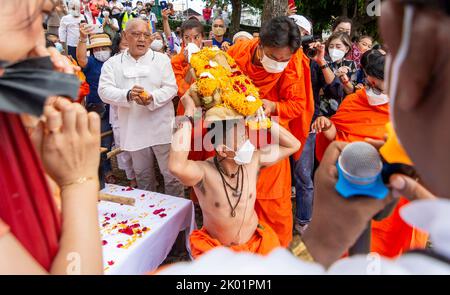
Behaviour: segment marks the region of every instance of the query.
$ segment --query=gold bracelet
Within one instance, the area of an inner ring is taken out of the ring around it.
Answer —
[[[73,185],[79,184],[83,184],[89,181],[95,180],[99,180],[97,178],[93,177],[80,177],[72,182],[62,185],[61,184],[61,189],[66,188]]]

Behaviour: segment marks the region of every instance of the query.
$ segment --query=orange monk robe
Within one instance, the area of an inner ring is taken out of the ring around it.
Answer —
[[[178,88],[178,96],[181,98],[186,92],[190,88],[191,84],[185,81],[186,74],[189,72],[190,66],[184,55],[183,50],[178,54],[174,55],[171,60],[172,68],[174,72]],[[179,102],[177,110],[177,115],[184,115],[184,110],[183,105]]]
[[[349,95],[344,99],[337,112],[331,119],[337,130],[336,141],[352,142],[359,141],[363,141],[367,138],[377,139],[382,140],[387,132],[385,126],[389,119],[389,108],[388,104],[377,106],[370,106],[368,103],[367,96],[364,88],[363,90],[358,90],[353,94]],[[322,159],[324,153],[330,142],[322,134],[318,134],[316,141],[316,154],[319,161]]]
[[[309,134],[311,122],[314,110],[314,105],[310,73],[310,61],[304,54],[302,50],[298,50],[292,57],[284,72],[276,74],[266,72],[263,67],[252,64],[252,58],[259,43],[259,38],[253,40],[240,42],[231,47],[228,52],[234,59],[244,74],[248,76],[259,89],[260,97],[276,103],[277,111],[275,115],[279,117],[279,124],[292,132],[301,142],[303,147]],[[277,234],[283,247],[287,247],[292,239],[293,219],[291,197],[291,180],[289,159],[287,158],[277,164],[261,170],[257,185],[257,198],[255,209],[260,219],[269,225]],[[297,160],[301,155],[301,150],[295,156]]]
[[[348,142],[363,141],[367,138],[382,140],[387,132],[385,127],[389,120],[389,105],[373,106],[369,105],[365,89],[361,89],[346,97],[340,106],[337,112],[331,119],[337,130],[336,140]],[[422,248],[426,247],[427,235],[419,232],[408,225],[402,220],[398,213],[400,208],[409,202],[402,197],[393,212],[389,217],[379,222],[372,221],[372,232],[371,251],[387,257],[394,257],[409,249]],[[318,134],[316,146],[316,151],[318,154],[318,158],[321,158],[329,142],[322,134]]]
[[[274,249],[280,246],[277,234],[266,224],[261,221],[256,229],[254,235],[245,243],[240,245],[230,246],[229,249],[238,252],[250,252],[265,255],[270,253]],[[190,240],[191,254],[193,258],[197,258],[206,252],[216,247],[223,246],[221,242],[209,235],[205,228],[193,231],[190,236]]]

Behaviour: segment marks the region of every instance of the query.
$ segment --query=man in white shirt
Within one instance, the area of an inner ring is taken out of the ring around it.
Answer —
[[[447,55],[450,50],[450,37],[448,30],[450,19],[450,2],[431,0],[388,0],[383,2],[381,17],[381,33],[390,51],[391,66],[388,65],[386,77],[390,92],[391,118],[400,141],[406,150],[422,180],[433,193],[442,197],[436,198],[413,179],[400,175],[391,175],[389,187],[394,191],[385,201],[364,197],[346,199],[338,195],[335,189],[337,174],[336,163],[346,143],[334,142],[327,150],[315,177],[315,195],[312,222],[302,237],[302,256],[308,263],[295,258],[284,249],[276,250],[267,257],[259,257],[248,254],[235,254],[226,249],[215,249],[192,264],[180,264],[164,269],[160,274],[322,274],[326,273],[336,274],[450,274],[450,158],[449,154],[450,134],[446,126],[450,126],[450,62]],[[369,220],[385,206],[387,202],[400,194],[414,201],[403,207],[400,213],[405,222],[429,233],[433,248],[427,251],[407,253],[394,260],[383,258],[376,254],[362,255],[341,259],[343,253],[352,246],[366,227]],[[417,60],[425,67],[417,71]],[[403,2],[414,2],[420,5],[405,4]],[[432,36],[427,32],[434,31]]]
[[[73,0],[68,3],[69,14],[62,17],[61,20],[58,33],[59,33],[59,39],[63,46],[63,47],[68,46],[66,52],[70,55],[76,60],[76,48],[78,44],[79,38],[79,33],[80,23],[83,18],[82,17],[80,11],[80,0]]]
[[[151,33],[146,22],[139,19],[133,19],[128,22],[123,36],[128,41],[129,49],[123,53],[110,58],[103,66],[99,86],[99,96],[106,103],[118,106],[118,113],[120,133],[120,149],[130,152],[138,187],[145,190],[156,191],[155,164],[157,163],[164,178],[165,193],[174,196],[183,196],[183,188],[177,179],[171,175],[167,168],[169,151],[172,138],[172,126],[174,118],[174,108],[172,102],[177,93],[177,87],[175,78],[169,58],[165,55],[149,49],[151,41]]]

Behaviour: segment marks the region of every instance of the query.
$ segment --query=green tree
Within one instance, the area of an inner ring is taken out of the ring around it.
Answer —
[[[325,30],[329,30],[335,18],[342,16],[346,16],[352,19],[354,23],[354,31],[357,35],[364,34],[368,34],[378,39],[379,35],[377,29],[377,17],[369,16],[367,12],[367,7],[375,0],[295,0],[296,4],[298,8],[297,13],[306,16],[312,20],[314,24],[314,33],[319,34]],[[230,33],[234,33],[239,30],[239,26],[242,6],[248,6],[263,9],[262,23],[268,19],[285,13],[287,6],[287,0],[221,0],[223,4],[227,1],[232,4],[233,10],[231,21]]]
[[[320,33],[324,30],[329,30],[335,18],[342,16],[346,16],[352,19],[354,24],[353,27],[353,31],[357,34],[368,34],[378,39],[377,24],[377,18],[368,15],[367,10],[368,5],[374,1],[372,0],[302,0],[296,2],[298,5],[298,13],[308,17],[313,21],[315,33]]]

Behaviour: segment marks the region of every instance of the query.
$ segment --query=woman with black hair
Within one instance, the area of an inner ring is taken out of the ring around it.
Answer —
[[[346,33],[350,37],[352,36],[352,32],[353,22],[350,18],[343,16],[339,17],[334,21],[334,22],[332,26],[332,32],[335,33]]]
[[[112,41],[112,51],[111,56],[113,56],[117,54],[122,53],[127,49],[128,49],[128,43],[126,39],[122,37],[122,33],[118,33]]]
[[[108,34],[112,41],[119,30],[119,24],[117,19],[112,17],[112,11],[110,7],[106,6],[104,6],[102,11],[98,18],[98,23],[102,24],[103,29],[104,33]]]
[[[154,51],[159,52],[165,54],[169,56],[169,58],[171,57],[171,53],[167,45],[167,43],[162,32],[160,31],[155,32],[157,33],[152,34],[152,38],[153,40],[150,46],[150,48]]]
[[[316,106],[316,114],[320,113],[322,115],[329,117],[335,113],[345,96],[354,92],[354,86],[357,76],[357,68],[355,62],[344,57],[351,51],[352,44],[348,33],[338,32],[332,34],[328,39],[324,45],[319,42],[311,44],[312,47],[317,49],[317,54],[312,58],[313,62],[311,66],[313,90],[316,98],[320,95],[320,106]]]

